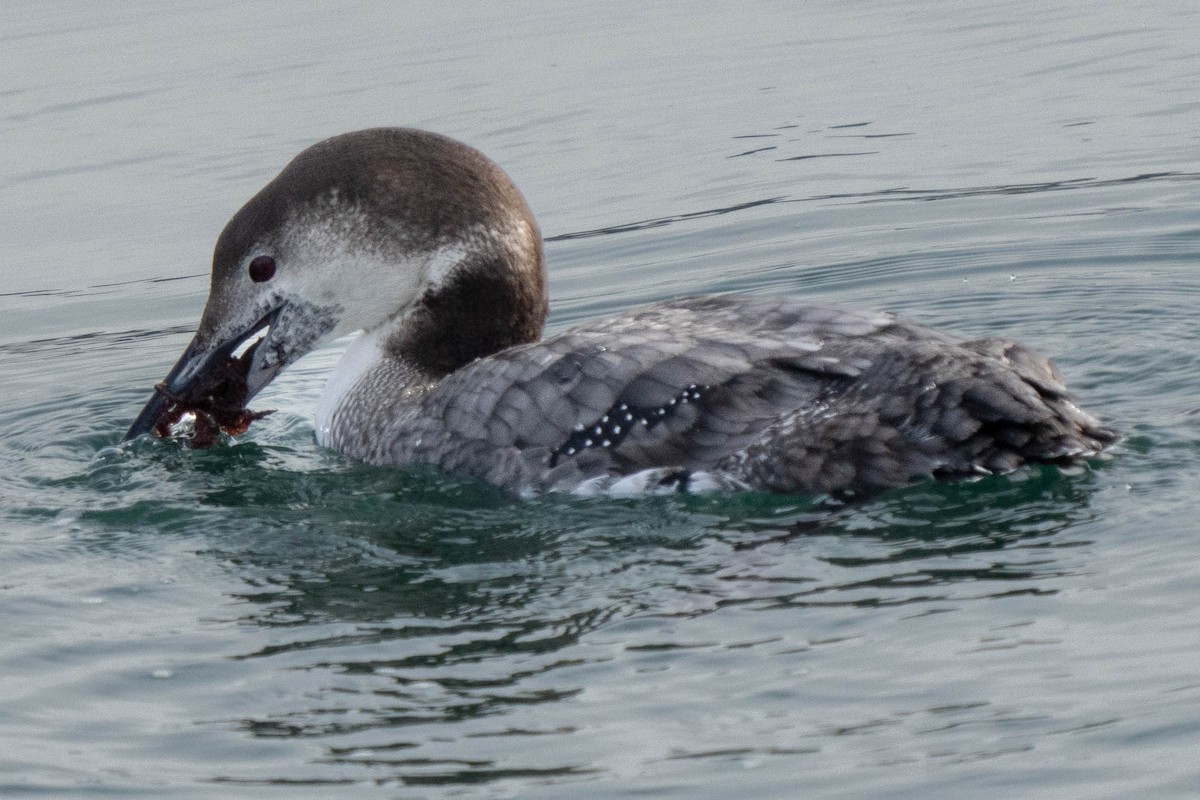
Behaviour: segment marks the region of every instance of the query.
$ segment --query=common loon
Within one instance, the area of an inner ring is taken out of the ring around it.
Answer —
[[[882,313],[751,296],[700,296],[661,302],[581,325],[540,341],[548,306],[542,241],[536,221],[521,194],[499,167],[475,149],[444,136],[412,129],[382,128],[337,135],[305,149],[235,214],[216,241],[209,298],[193,340],[125,437],[166,429],[184,410],[244,405],[290,363],[332,339],[362,330],[333,372],[316,411],[316,440],[355,459],[382,465],[425,464],[525,495],[550,490],[625,493],[735,489],[789,493],[864,494],[926,478],[951,478],[1010,471],[1027,462],[1067,463],[1096,454],[1116,439],[1116,433],[1076,405],[1050,361],[1017,343],[995,338],[967,341]],[[231,355],[265,331],[265,337],[238,359]]]

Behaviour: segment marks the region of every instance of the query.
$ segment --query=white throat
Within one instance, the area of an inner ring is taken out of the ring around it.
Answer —
[[[382,325],[357,337],[349,346],[334,368],[318,402],[315,417],[315,430],[317,442],[323,446],[330,446],[330,433],[335,413],[360,380],[383,359],[383,346],[388,326]]]

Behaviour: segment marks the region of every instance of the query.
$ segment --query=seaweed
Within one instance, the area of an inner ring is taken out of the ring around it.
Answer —
[[[250,358],[259,343],[255,343],[239,357],[228,356],[214,368],[208,371],[182,395],[171,392],[165,384],[160,382],[154,388],[166,401],[153,427],[154,435],[161,438],[169,436],[172,428],[187,413],[195,414],[195,423],[187,444],[194,449],[206,449],[215,443],[221,430],[230,435],[238,435],[245,432],[253,422],[271,414],[274,410],[254,411],[245,407],[248,391],[246,379]]]

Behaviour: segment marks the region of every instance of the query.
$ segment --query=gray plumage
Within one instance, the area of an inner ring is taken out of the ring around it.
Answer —
[[[541,342],[518,346],[465,366],[400,404],[347,403],[334,418],[331,445],[352,456],[375,464],[428,464],[518,491],[613,489],[626,476],[652,471],[627,485],[630,490],[687,489],[690,483],[778,492],[870,492],[927,477],[951,478],[1011,470],[1026,461],[1063,462],[1100,451],[1115,434],[1074,404],[1050,362],[1016,343],[995,339],[966,342],[888,315],[790,301],[716,295],[667,302],[573,328]],[[383,364],[379,385],[394,387],[399,372]]]
[[[1019,344],[999,339],[965,341],[885,314],[754,297],[712,296],[669,301],[588,323],[538,342],[547,310],[542,242],[533,214],[503,172],[479,152],[443,136],[408,129],[377,129],[335,136],[302,152],[231,219],[216,244],[211,293],[194,340],[126,435],[132,437],[161,426],[175,406],[200,409],[215,403],[245,402],[305,352],[357,329],[366,330],[337,367],[317,409],[317,440],[355,458],[377,464],[426,464],[523,494],[548,490],[634,492],[721,488],[789,492],[865,493],[930,477],[951,478],[1011,470],[1028,461],[1064,463],[1096,453],[1115,440],[1117,434],[1077,407],[1050,362]],[[235,361],[229,355],[265,330],[265,338]]]

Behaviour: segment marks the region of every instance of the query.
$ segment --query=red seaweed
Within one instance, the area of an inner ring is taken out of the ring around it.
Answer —
[[[246,379],[250,359],[257,343],[239,358],[229,357],[205,376],[184,395],[177,395],[169,391],[163,382],[154,387],[167,401],[154,426],[154,434],[160,438],[170,435],[172,427],[188,412],[195,414],[195,422],[188,444],[195,449],[204,449],[212,446],[217,440],[219,432],[223,431],[230,435],[238,435],[245,432],[252,422],[271,414],[273,410],[253,411],[245,407],[248,391]]]

